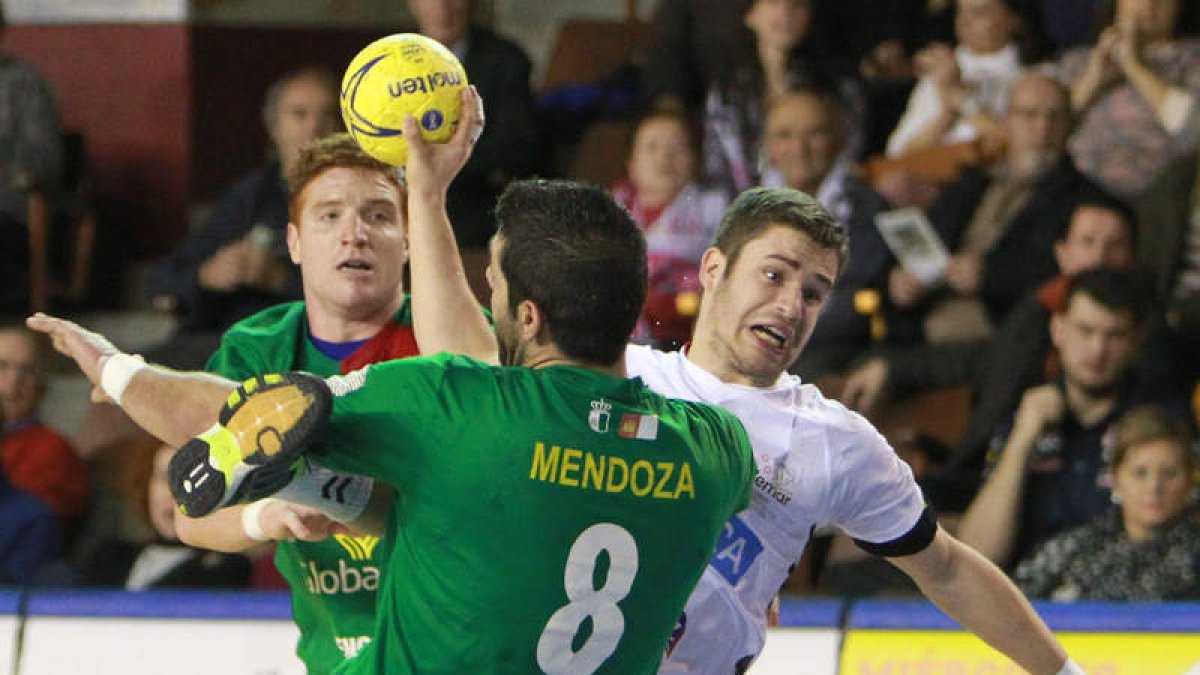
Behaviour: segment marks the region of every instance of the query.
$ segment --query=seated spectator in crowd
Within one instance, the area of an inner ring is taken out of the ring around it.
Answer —
[[[1070,124],[1069,92],[1045,74],[1025,73],[1013,85],[1003,123],[1007,140],[1006,151],[995,167],[967,169],[958,181],[947,187],[929,209],[930,219],[952,254],[944,273],[944,285],[924,285],[915,275],[897,266],[891,271],[888,283],[891,298],[898,306],[910,309],[923,325],[925,340],[939,342],[986,337],[1023,295],[1054,275],[1053,240],[1062,232],[1081,195],[1096,188],[1076,170],[1065,150]]]
[[[27,291],[24,283],[13,283],[28,277],[27,193],[32,188],[52,188],[58,185],[62,164],[61,132],[58,106],[51,86],[33,66],[9,52],[0,50],[0,278],[6,279],[6,292],[0,292],[0,306],[25,307]],[[2,7],[0,7],[0,37],[6,25]]]
[[[487,125],[469,161],[451,186],[447,204],[460,248],[483,252],[495,228],[494,205],[501,191],[513,179],[531,176],[542,166],[543,152],[531,86],[531,61],[520,46],[488,29],[470,22],[476,0],[407,0],[421,33],[435,39],[453,51],[463,64],[469,80],[482,97]],[[482,270],[467,269],[470,276]]]
[[[874,216],[887,206],[883,199],[853,173],[851,162],[844,151],[849,131],[843,102],[835,91],[814,87],[803,87],[776,97],[769,109],[762,146],[768,162],[763,184],[772,187],[789,187],[811,194],[847,228],[850,236],[850,257],[827,298],[820,320],[795,368],[806,379],[812,380],[826,373],[839,370],[865,350],[872,342],[871,318],[856,311],[855,298],[862,291],[879,292],[894,260],[874,224]]]
[[[1105,27],[1094,46],[1066,53],[1055,67],[1057,75],[1072,86],[1072,102],[1080,123],[1069,148],[1080,169],[1113,193],[1128,199],[1138,199],[1152,180],[1174,159],[1196,148],[1200,134],[1188,131],[1187,117],[1200,87],[1200,40],[1182,38],[1178,32],[1184,0],[1117,0],[1100,6],[1106,13]]]
[[[749,0],[659,0],[654,13],[652,35],[645,60],[642,88],[655,107],[676,107],[697,111],[702,109],[705,99],[723,71],[727,69],[731,41],[740,30]]]
[[[262,112],[274,150],[274,158],[238,181],[224,196],[208,220],[159,266],[153,285],[156,306],[178,313],[181,321],[180,332],[154,354],[154,358],[181,368],[198,368],[217,345],[221,332],[238,320],[268,306],[301,297],[299,270],[289,261],[286,240],[288,209],[284,177],[307,142],[330,133],[338,128],[337,85],[330,73],[319,69],[303,69],[283,76],[269,87]]]
[[[1110,504],[1110,491],[1105,479],[1102,440],[1121,416],[1142,403],[1164,403],[1183,416],[1190,414],[1183,397],[1139,380],[1134,367],[1150,313],[1148,299],[1134,274],[1098,268],[1078,274],[1072,281],[1062,310],[1051,317],[1051,337],[1057,353],[1058,374],[1045,383],[1026,390],[1010,423],[996,435],[986,480],[961,520],[959,537],[998,565],[1007,566],[1022,558],[1047,539],[1099,516]]]
[[[1145,406],[1129,411],[1113,426],[1111,446],[1107,448],[1113,506],[1093,521],[1049,539],[1030,557],[1017,564],[1013,578],[1029,597],[1066,601],[1080,600],[1157,602],[1200,599],[1200,514],[1192,495],[1197,483],[1197,462],[1190,423],[1159,407]]]
[[[0,470],[0,522],[4,522],[0,529],[0,585],[22,585],[36,582],[45,569],[58,559],[63,547],[62,534],[57,516],[40,500],[28,492],[13,486],[4,472]]]
[[[689,339],[695,310],[688,311],[688,300],[698,300],[700,288],[697,272],[701,256],[708,246],[724,212],[729,197],[720,189],[705,189],[698,183],[696,174],[698,162],[696,134],[686,114],[675,110],[649,112],[639,123],[635,131],[627,167],[627,175],[612,188],[617,201],[627,208],[644,231],[647,241],[648,289],[646,302],[633,338],[666,349],[676,349]]]
[[[1200,378],[1200,155],[1193,153],[1173,162],[1148,188],[1139,205],[1142,235],[1139,239],[1138,254],[1141,266],[1150,275],[1155,293],[1167,306],[1167,320],[1176,343],[1175,351],[1181,371],[1179,376],[1189,383]]]
[[[1055,245],[1055,256],[1060,274],[1024,297],[989,339],[883,348],[861,363],[848,375],[840,398],[848,406],[869,415],[875,412],[888,391],[898,396],[956,385],[969,385],[972,394],[970,413],[963,433],[953,449],[947,467],[922,478],[927,496],[940,511],[961,512],[973,498],[993,433],[1018,406],[1023,392],[1051,377],[1057,365],[1050,336],[1050,317],[1061,310],[1071,278],[1085,270],[1103,267],[1131,270],[1134,264],[1134,223],[1132,213],[1121,203],[1099,196],[1080,203]],[[1146,348],[1138,362],[1139,376],[1149,381],[1164,379],[1174,366],[1163,349]],[[1153,332],[1147,342],[1157,344],[1163,337]]]
[[[38,410],[46,390],[46,369],[49,348],[42,336],[18,324],[0,326],[0,416],[4,429],[0,437],[0,467],[11,484],[36,498],[59,519],[64,531],[69,530],[83,513],[88,499],[88,477],[84,464],[68,440],[38,420]]]
[[[194,548],[181,544],[174,525],[175,503],[170,491],[167,471],[173,448],[147,436],[125,448],[130,471],[128,488],[132,517],[147,533],[143,538],[125,533],[121,536],[111,535],[75,557],[71,574],[63,583],[87,586],[117,586],[132,590],[159,588],[244,588],[250,583],[252,569],[250,559],[244,555],[221,553]]]
[[[928,46],[916,54],[915,63],[920,79],[909,100],[907,108],[888,141],[887,155],[894,156],[943,144],[959,143],[987,137],[999,142],[1002,132],[999,121],[1005,111],[1009,88],[1019,75],[1024,60],[1020,43],[1022,33],[1028,30],[1015,0],[957,0],[955,23],[957,48],[942,43]]]
[[[826,58],[826,52],[817,48],[820,37],[814,31],[814,0],[754,0],[746,5],[744,16],[729,27],[733,33],[722,47],[723,64],[709,92],[704,109],[705,132],[704,141],[705,166],[708,180],[734,194],[761,183],[760,141],[763,136],[766,112],[776,98],[803,84],[833,82],[842,95],[856,103],[846,106],[844,114],[856,120],[846,127],[856,133],[861,116],[852,81],[843,76],[847,70]],[[853,154],[851,138],[842,141],[849,154]]]

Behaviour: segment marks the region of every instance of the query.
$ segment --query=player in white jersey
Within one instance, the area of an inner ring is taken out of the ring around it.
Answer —
[[[751,506],[728,522],[703,577],[691,596],[668,649],[662,672],[741,673],[763,648],[768,606],[784,582],[792,565],[800,558],[814,528],[837,527],[861,542],[896,542],[885,553],[915,552],[928,545],[937,530],[908,468],[869,423],[792,375],[783,375],[774,386],[759,388],[725,383],[678,352],[668,353],[632,345],[625,354],[629,374],[639,376],[649,388],[670,396],[719,404],[739,416],[750,436],[758,468]]]
[[[926,596],[956,620],[1030,672],[1041,675],[1081,673],[1019,591],[998,568],[939,528],[908,468],[867,421],[785,371],[801,353],[848,252],[845,230],[812,198],[795,190],[751,189],[739,196],[727,211],[698,271],[704,291],[692,340],[683,353],[669,354],[631,346],[626,355],[628,373],[665,395],[720,404],[737,414],[749,433],[759,470],[750,507],[731,519],[677,627],[660,672],[728,674],[744,672],[763,647],[768,606],[802,552],[814,528],[832,526],[848,533],[864,550],[886,557],[914,580]]]
[[[750,507],[732,519],[687,605],[660,671],[728,675],[744,671],[763,648],[767,609],[793,563],[799,559],[814,526],[832,525],[850,534],[864,549],[887,558],[909,575],[943,611],[1034,675],[1083,675],[1019,591],[998,568],[939,528],[908,468],[867,421],[784,372],[799,355],[846,258],[848,246],[844,229],[812,197],[791,189],[752,189],[739,196],[726,212],[713,245],[702,258],[700,276],[704,291],[692,341],[684,353],[668,354],[634,346],[626,352],[627,371],[665,395],[722,404],[742,419],[754,448],[759,471]],[[466,292],[452,232],[413,221],[410,237],[411,270],[448,281],[440,287],[447,299]],[[471,356],[495,359],[495,352]]]

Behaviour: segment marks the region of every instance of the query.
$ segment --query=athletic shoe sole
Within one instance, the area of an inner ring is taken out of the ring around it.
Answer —
[[[202,435],[192,438],[175,453],[168,468],[170,488],[180,511],[189,517],[202,517],[223,506],[254,501],[274,494],[293,479],[293,467],[329,418],[332,406],[332,394],[322,379],[305,373],[294,372],[285,374],[268,374],[247,380],[229,396],[220,413],[218,424]]]

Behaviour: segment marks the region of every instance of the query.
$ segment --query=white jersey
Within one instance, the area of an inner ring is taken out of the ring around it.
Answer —
[[[863,417],[824,397],[814,385],[802,385],[796,376],[784,374],[772,388],[757,388],[724,383],[677,352],[665,353],[640,346],[630,346],[625,354],[630,377],[639,377],[652,389],[667,396],[721,405],[740,418],[751,440],[758,470],[749,507],[728,521],[711,560],[688,601],[659,672],[709,673],[727,675],[743,671],[762,649],[765,637],[767,608],[800,557],[814,528],[836,527],[855,539],[876,543],[892,542],[911,531],[920,519],[926,504],[907,464],[899,459],[883,437]]]

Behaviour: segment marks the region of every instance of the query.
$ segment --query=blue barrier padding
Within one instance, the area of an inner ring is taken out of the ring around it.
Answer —
[[[1200,603],[1129,603],[1125,604],[1084,602],[1080,603],[1035,603],[1035,607],[1053,631],[1127,632],[1200,632]]]
[[[1200,632],[1200,603],[1035,603],[1035,607],[1052,631],[1129,632]],[[919,600],[866,600],[853,603],[850,610],[846,628],[871,629],[960,630],[960,626],[930,603]]]
[[[832,599],[828,600],[807,600],[781,599],[780,606],[780,627],[829,628],[838,628],[841,623],[845,603],[841,600]]]
[[[291,620],[290,598],[286,592],[212,591],[148,591],[138,592],[99,590],[46,591],[30,591],[27,610],[29,617],[46,616],[132,618]]]
[[[18,613],[20,604],[21,591],[17,589],[0,589],[0,615],[14,615]]]

